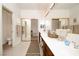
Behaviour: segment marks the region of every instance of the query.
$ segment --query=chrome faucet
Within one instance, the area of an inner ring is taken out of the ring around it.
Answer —
[[[76,44],[76,42],[72,41],[73,45],[74,43],[74,48],[78,49],[79,47],[79,45]]]
[[[76,48],[76,42],[72,41],[73,45],[74,43],[74,48]]]

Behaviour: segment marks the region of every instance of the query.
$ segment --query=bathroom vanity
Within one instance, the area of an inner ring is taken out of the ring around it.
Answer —
[[[54,56],[54,55],[51,51],[47,44],[43,39],[40,32],[39,33],[39,38],[42,38],[40,39],[42,40],[38,39],[40,40],[38,41],[42,41],[43,45],[42,44],[43,56]]]
[[[77,49],[73,48],[73,45],[67,46],[64,44],[64,41],[59,41],[58,38],[52,38],[48,37],[47,33],[42,31],[40,31],[39,34],[39,44],[42,42],[43,43],[41,47],[42,47],[43,55],[44,56],[79,56],[79,49]]]

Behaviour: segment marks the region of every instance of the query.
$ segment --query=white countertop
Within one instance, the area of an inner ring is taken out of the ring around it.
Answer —
[[[59,39],[53,38],[48,37],[46,32],[40,31],[41,35],[43,39],[50,49],[55,56],[79,56],[79,49],[77,49],[73,48],[70,44],[70,46],[66,46],[64,43],[64,41],[60,41],[58,40]]]

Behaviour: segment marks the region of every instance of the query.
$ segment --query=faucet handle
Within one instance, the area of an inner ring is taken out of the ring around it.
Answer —
[[[76,42],[72,41],[73,45],[74,43],[74,48],[77,48]]]

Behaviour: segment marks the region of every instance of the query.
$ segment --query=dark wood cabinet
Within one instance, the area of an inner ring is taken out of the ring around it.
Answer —
[[[46,56],[54,56],[54,55],[49,48],[45,42],[43,40],[43,55]]]
[[[39,33],[39,44],[40,42],[40,37],[43,43],[43,47],[42,45],[43,51],[43,56],[54,56],[54,55],[51,51],[49,47],[48,47],[46,43],[43,39],[41,35],[41,33]]]

